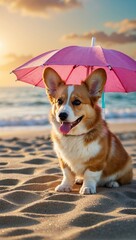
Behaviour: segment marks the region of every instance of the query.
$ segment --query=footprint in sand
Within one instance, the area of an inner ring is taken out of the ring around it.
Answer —
[[[7,237],[5,236],[9,237],[13,237],[14,235],[14,237],[24,235],[32,234],[33,232],[33,230],[22,228],[20,229],[10,231],[7,233],[3,235],[3,236]]]
[[[131,156],[132,158],[136,157],[136,154],[134,153],[132,153]]]
[[[0,162],[0,167],[2,167],[6,165],[8,165],[8,163],[6,162]]]
[[[30,175],[34,173],[35,169],[36,168],[22,168],[18,169],[8,169],[0,170],[0,173],[9,174],[21,174]]]
[[[85,211],[89,212],[93,212],[106,213],[110,212],[117,208],[118,205],[120,205],[119,202],[118,203],[115,199],[111,199],[107,197],[103,197],[103,196],[97,200],[96,201],[94,205],[91,204],[91,206],[85,208]]]
[[[0,145],[0,150],[6,149],[8,147],[4,145]]]
[[[1,157],[6,158],[23,158],[25,156],[21,154],[17,154],[11,153],[9,154],[1,154]]]
[[[42,151],[40,152],[45,151],[53,148],[49,146],[43,146],[45,147],[40,147],[39,146],[38,151]]]
[[[122,204],[123,202],[124,204],[126,199],[125,198],[124,192],[120,192],[117,190],[116,192],[116,188],[115,190],[111,190],[105,193],[105,196],[108,197],[114,201],[114,198],[116,202],[117,201]]]
[[[16,144],[19,140],[19,138],[15,137],[7,139],[5,139],[5,142],[12,143],[12,142],[16,142]]]
[[[7,153],[9,151],[9,147],[4,145],[0,145],[0,156],[2,156],[2,154]]]
[[[49,200],[54,200],[68,202],[75,202],[82,198],[85,198],[83,196],[79,196],[68,193],[69,194],[65,193],[63,194],[56,194],[52,196],[47,198]]]
[[[46,170],[45,171],[45,172],[50,174],[57,173],[61,173],[61,169],[57,167],[55,168],[50,168]]]
[[[29,152],[29,153],[30,156],[34,156],[38,154],[35,152]]]
[[[133,168],[136,168],[136,163],[133,163]],[[135,160],[136,162],[136,159]]]
[[[24,151],[30,153],[35,152],[35,149],[33,148],[25,148]]]
[[[93,226],[99,223],[103,222],[112,218],[115,218],[113,217],[102,214],[86,213],[87,214],[83,214],[76,218],[72,221],[71,221],[70,225],[80,227],[86,227]]]
[[[124,143],[124,145],[123,143],[124,147],[135,147],[135,144],[131,143]]]
[[[37,184],[33,183],[35,184],[29,184],[21,186],[16,188],[16,190],[23,190],[35,192],[42,192],[48,189],[47,185],[45,184]]]
[[[41,165],[47,163],[51,162],[49,161],[51,160],[47,160],[40,158],[34,158],[34,159],[27,161],[24,162],[24,163],[37,165]]]
[[[8,152],[8,149],[0,149],[0,153],[3,154]],[[0,154],[0,156],[1,156],[1,155]]]
[[[5,199],[15,204],[26,204],[36,201],[40,199],[40,196],[38,194],[32,193],[25,191],[21,191],[21,190],[19,191],[15,190],[17,191],[13,191],[5,195],[4,198]]]
[[[9,146],[10,150],[15,151],[13,152],[19,151],[23,148],[16,146],[10,146],[10,148]]]
[[[136,208],[126,208],[128,209],[123,209],[118,212],[122,214],[126,214],[129,215],[127,214],[131,215],[135,215],[136,217]]]
[[[3,199],[0,199],[0,214],[1,214],[12,211],[17,209],[17,206]]]
[[[12,228],[10,227],[14,228],[26,226],[30,226],[32,225],[39,224],[39,221],[38,221],[34,219],[20,216],[15,216],[12,215],[8,216],[0,216],[0,229],[8,228]]]
[[[126,197],[130,198],[134,200],[136,200],[136,192],[134,191],[126,191],[124,192],[125,196],[128,196]]]
[[[53,181],[58,180],[58,177],[53,175],[43,175],[45,176],[36,177],[29,180],[25,182],[25,184],[30,183],[45,183]]]
[[[44,157],[51,158],[56,158],[55,154],[54,153],[52,154],[44,154]]]
[[[65,213],[71,211],[75,208],[75,204],[61,202],[57,201],[58,202],[54,201],[46,201],[42,202],[39,202],[34,204],[29,207],[23,209],[22,212],[28,213],[39,214],[45,215],[46,214],[51,214],[53,215]]]
[[[19,141],[16,143],[20,146],[22,147],[20,148],[26,147],[30,147],[32,144],[28,142],[23,141]]]
[[[18,184],[19,180],[15,179],[2,179],[4,180],[0,180],[0,186],[13,186]]]
[[[2,235],[2,237],[19,237],[18,239],[27,240],[45,240],[45,237],[39,236],[34,234],[33,236],[29,234],[33,234],[33,231],[28,229],[24,229],[26,228],[22,229],[19,229],[10,231],[7,233]],[[48,236],[47,239],[49,239]],[[17,239],[17,238],[14,238],[16,239]],[[22,239],[21,237],[22,236]]]

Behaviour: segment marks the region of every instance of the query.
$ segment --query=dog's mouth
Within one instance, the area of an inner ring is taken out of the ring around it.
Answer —
[[[70,130],[79,124],[83,118],[83,116],[79,117],[76,121],[72,122],[65,122],[67,121],[61,122],[60,131],[61,132],[64,134],[68,134]]]

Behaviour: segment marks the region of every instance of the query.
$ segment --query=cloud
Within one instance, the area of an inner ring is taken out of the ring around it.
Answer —
[[[64,35],[62,39],[65,40],[73,40],[75,39],[87,40],[91,41],[91,38],[94,37],[98,40],[97,41],[102,43],[103,42],[107,44],[119,44],[132,43],[136,41],[136,34],[130,34],[128,35],[124,33],[120,33],[112,32],[112,33],[108,35],[108,34],[102,31],[94,31],[96,32],[91,32],[80,34],[73,33],[66,35]]]
[[[19,66],[23,64],[29,60],[34,56],[30,55],[21,55],[19,56],[13,53],[11,53],[6,55],[5,54],[4,59],[5,59],[7,63],[6,63],[2,65],[1,63],[0,68],[1,71],[6,71],[10,72]]]
[[[66,10],[74,8],[77,8],[82,6],[81,2],[78,0],[5,0],[0,0],[0,5],[3,5],[9,8],[10,10],[15,11],[20,11],[22,14],[29,15],[44,17],[47,17],[49,14],[49,10],[60,11]]]
[[[123,19],[122,21],[118,22],[107,22],[103,25],[112,29],[116,29],[118,31],[115,31],[109,34],[103,31],[92,31],[85,33],[80,34],[74,33],[69,34],[62,37],[63,40],[71,40],[78,39],[87,40],[91,41],[91,39],[94,35],[96,37],[97,41],[102,43],[103,42],[110,45],[113,44],[121,44],[132,43],[136,42],[136,21],[135,19],[131,20],[127,19]]]
[[[113,29],[116,29],[118,33],[127,33],[131,31],[136,32],[136,19],[130,19],[132,20],[128,19],[123,19],[122,21],[118,22],[107,22],[106,21],[105,26]]]

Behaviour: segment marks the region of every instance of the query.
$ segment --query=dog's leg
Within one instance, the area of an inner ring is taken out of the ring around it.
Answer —
[[[111,188],[116,188],[120,186],[118,182],[116,181],[110,181],[111,182],[107,182],[105,185],[106,187]]]
[[[84,174],[84,179],[83,184],[80,190],[80,194],[92,194],[96,193],[96,187],[98,182],[99,182],[102,172],[103,171],[98,171],[94,172],[87,169]]]
[[[66,167],[62,169],[63,175],[63,179],[60,185],[58,185],[55,189],[55,191],[60,192],[68,192],[72,191],[72,188],[74,184],[75,180],[75,176],[71,171],[69,168],[70,167]]]

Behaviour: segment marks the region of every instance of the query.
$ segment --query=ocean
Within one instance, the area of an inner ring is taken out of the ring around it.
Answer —
[[[8,128],[12,129],[16,127],[29,127],[48,126],[49,124],[48,117],[50,109],[50,105],[44,90],[45,89],[32,87],[24,87],[0,88],[0,132],[4,129]],[[136,92],[134,93],[105,93],[105,105],[106,103],[105,113],[107,122],[136,122]],[[101,105],[101,101],[99,104]]]

